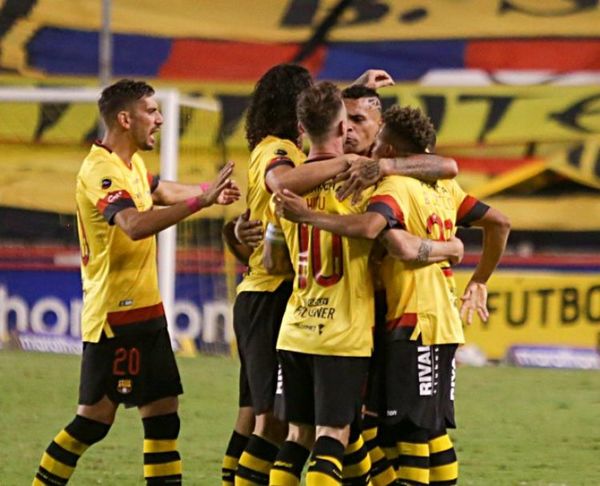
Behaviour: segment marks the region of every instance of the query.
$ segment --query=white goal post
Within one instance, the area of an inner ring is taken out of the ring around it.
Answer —
[[[221,112],[221,106],[216,99],[201,97],[192,97],[181,94],[178,89],[157,89],[154,97],[159,101],[164,120],[161,130],[160,149],[160,177],[165,180],[177,180],[179,157],[179,123],[181,106],[215,112]],[[1,86],[0,91],[0,102],[83,103],[97,103],[101,93],[101,88],[81,87],[83,88]],[[159,233],[158,260],[158,271],[159,285],[168,323],[171,328],[175,324],[173,312],[175,300],[176,252],[177,229],[175,225]]]

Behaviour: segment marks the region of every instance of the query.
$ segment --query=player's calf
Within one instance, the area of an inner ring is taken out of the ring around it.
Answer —
[[[57,486],[67,484],[75,469],[78,460],[88,447],[102,440],[107,434],[110,429],[111,425],[96,421],[76,414],[75,419],[58,434],[47,448],[43,455],[32,485],[50,485]]]

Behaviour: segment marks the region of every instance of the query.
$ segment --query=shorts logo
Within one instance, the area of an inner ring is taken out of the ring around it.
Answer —
[[[102,189],[108,189],[112,184],[112,182],[110,178],[103,178],[101,182],[101,185]]]
[[[127,394],[131,393],[132,389],[132,381],[129,379],[120,379],[118,382],[117,387],[117,391],[122,394]]]
[[[277,395],[283,395],[283,383],[282,370],[281,365],[278,365],[277,376],[276,392],[274,393]]]
[[[450,401],[454,401],[455,397],[455,393],[456,375],[456,363],[454,358],[452,361],[451,381],[450,394]]]
[[[418,368],[419,396],[433,396],[433,382],[432,363],[431,348],[428,346],[418,346],[417,352]]]

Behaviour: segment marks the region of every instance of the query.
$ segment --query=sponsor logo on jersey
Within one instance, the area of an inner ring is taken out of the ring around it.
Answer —
[[[112,180],[109,178],[103,178],[101,182],[101,185],[102,189],[108,189],[112,184]]]

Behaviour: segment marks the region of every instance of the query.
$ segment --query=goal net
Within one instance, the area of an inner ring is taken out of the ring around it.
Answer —
[[[74,198],[76,174],[94,139],[98,138],[100,127],[96,104],[99,88],[66,88],[0,87],[0,148],[3,160],[0,175],[0,329],[0,345],[35,350],[70,352],[80,352],[81,287]],[[220,235],[223,222],[241,210],[237,205],[229,207],[214,206],[161,233],[159,237],[159,276],[161,291],[174,343],[183,353],[192,354],[198,351],[228,353],[233,338],[231,309],[238,268],[230,255],[224,251]],[[212,180],[224,162],[222,152],[214,143],[214,133],[206,128],[218,125],[220,106],[214,99],[184,96],[176,90],[158,90],[156,95],[165,119],[161,130],[159,150],[142,154],[150,172],[159,173],[162,179],[198,183]]]

